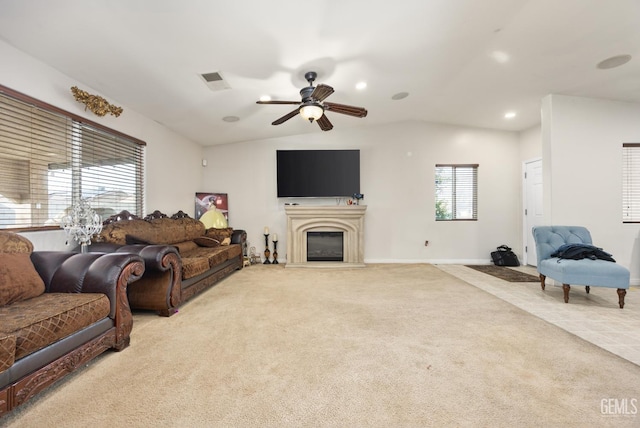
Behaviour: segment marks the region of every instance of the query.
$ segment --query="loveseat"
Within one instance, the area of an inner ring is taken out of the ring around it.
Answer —
[[[108,349],[121,350],[128,346],[133,320],[126,294],[127,286],[142,276],[144,263],[141,257],[131,254],[76,254],[68,252],[34,251],[32,243],[21,235],[0,230],[0,416],[20,405],[59,379],[75,370]]]
[[[130,305],[134,309],[157,311],[161,316],[172,316],[181,304],[218,281],[237,270],[242,269],[246,242],[246,233],[242,230],[205,228],[203,223],[190,217],[181,211],[170,217],[158,211],[141,218],[124,211],[105,220],[101,232],[89,247],[90,252],[130,252],[142,256],[145,261],[145,272],[143,277],[129,288],[128,293]]]

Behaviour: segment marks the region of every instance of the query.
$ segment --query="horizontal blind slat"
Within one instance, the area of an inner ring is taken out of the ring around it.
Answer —
[[[436,220],[477,220],[477,172],[478,164],[436,164]]]
[[[138,215],[143,214],[144,142],[129,138],[116,131],[111,131],[64,114],[63,110],[48,111],[44,103],[34,102],[28,97],[18,95],[0,85],[0,228],[17,227],[37,227],[58,222],[77,197],[87,198],[95,211],[102,215],[111,215],[125,209]]]

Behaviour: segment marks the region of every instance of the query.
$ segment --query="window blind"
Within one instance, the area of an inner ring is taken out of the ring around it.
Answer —
[[[24,95],[0,86],[0,229],[15,228],[36,228],[46,226],[59,226],[61,218],[67,213],[75,200],[85,198],[93,209],[104,219],[125,209],[142,216],[143,208],[143,171],[145,143]]]
[[[435,178],[436,204],[435,208],[437,221],[457,220],[477,220],[477,176],[478,164],[460,165],[436,164]]]
[[[623,153],[622,172],[623,179],[622,182],[622,212],[623,222],[628,223],[640,222],[640,143],[624,143],[622,153]]]

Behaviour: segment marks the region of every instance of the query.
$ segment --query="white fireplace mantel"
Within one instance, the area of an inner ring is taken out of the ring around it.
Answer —
[[[366,209],[366,205],[322,206],[310,206],[288,205],[284,207],[287,217],[287,268],[294,267],[364,267],[364,217]],[[307,232],[343,232],[343,262],[307,262]]]

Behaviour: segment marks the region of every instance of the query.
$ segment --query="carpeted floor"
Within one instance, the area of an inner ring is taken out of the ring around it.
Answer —
[[[5,426],[117,427],[297,427],[548,426],[637,426],[638,418],[603,414],[601,404],[608,399],[637,399],[640,367],[588,343],[430,265],[370,265],[362,269],[285,269],[281,266],[256,265],[243,269],[183,306],[171,319],[150,314],[136,314],[131,346],[121,353],[108,353],[0,421]]]
[[[540,282],[539,277],[515,270],[508,267],[492,265],[467,265],[465,266],[509,282]]]

